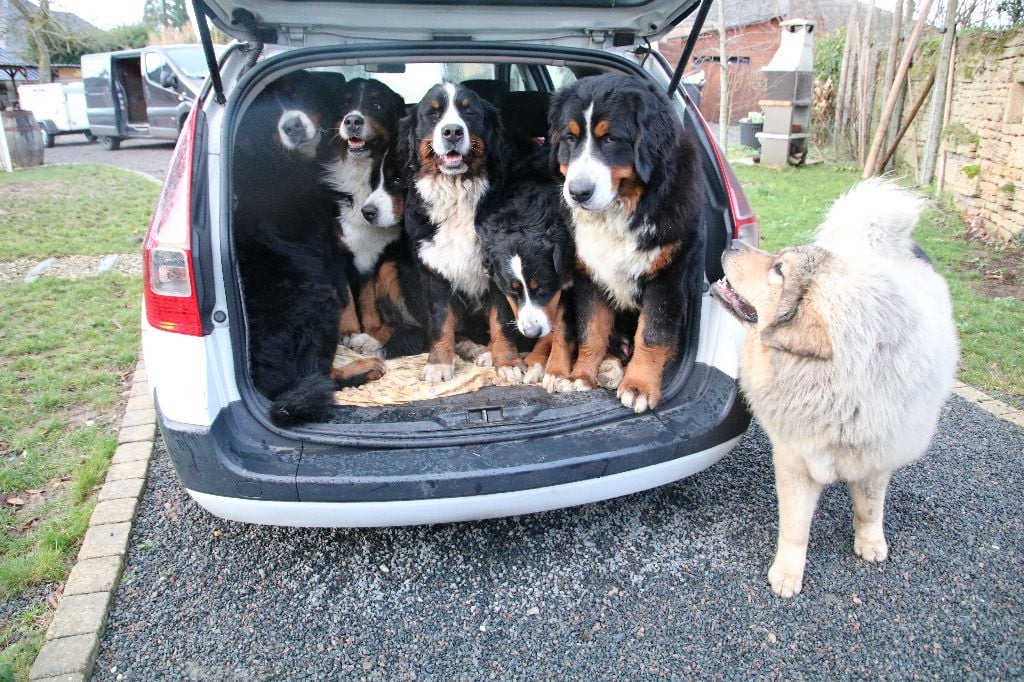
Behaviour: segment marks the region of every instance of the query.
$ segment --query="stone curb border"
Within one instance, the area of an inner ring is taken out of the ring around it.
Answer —
[[[963,398],[977,405],[984,410],[1004,420],[1011,422],[1019,427],[1024,428],[1024,412],[1002,401],[992,398],[982,391],[958,381],[954,385],[953,392]]]
[[[144,488],[156,433],[156,417],[144,364],[140,358],[135,371],[131,391],[119,432],[117,446],[75,565],[65,585],[63,594],[45,637],[45,642],[29,672],[29,680],[45,682],[83,682],[91,676],[114,593],[122,572],[133,520]]]

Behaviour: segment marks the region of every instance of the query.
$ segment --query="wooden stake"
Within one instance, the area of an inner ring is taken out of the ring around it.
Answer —
[[[943,116],[943,128],[949,125],[951,115],[954,80],[954,76],[957,52],[957,41],[954,39],[951,51],[947,80],[946,98]],[[939,164],[937,174],[937,194],[941,192],[944,186],[944,176],[948,153],[947,149],[943,149],[939,160]]]
[[[852,0],[849,18],[846,30],[839,82],[837,85],[835,113],[833,127],[833,141],[838,146],[839,139],[844,129],[844,119],[847,114],[847,94],[851,87],[852,71],[851,57],[854,41],[854,34],[857,23],[857,14],[858,4],[857,0]]]
[[[900,142],[912,124],[918,112],[921,108],[926,100],[934,84],[937,73],[933,70],[919,96],[912,107],[902,126],[896,134],[892,145],[885,154],[878,166],[880,168],[884,168],[894,154]]]
[[[894,82],[884,106],[863,171],[862,177],[866,179],[874,175],[878,170],[877,163],[885,137],[885,133],[899,94],[899,89]],[[921,34],[926,23],[932,0],[924,0],[920,12],[918,20],[910,37],[897,71],[896,81],[900,83],[906,76],[913,56],[916,50]]]

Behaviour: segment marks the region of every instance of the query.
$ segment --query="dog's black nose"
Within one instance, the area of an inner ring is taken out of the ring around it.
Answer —
[[[348,114],[343,120],[344,125],[349,128],[357,128],[363,126],[365,122],[364,118],[360,115],[356,114]]]
[[[304,126],[302,121],[299,117],[294,117],[285,122],[282,126],[282,129],[289,138],[294,138],[298,137],[304,133]]]
[[[577,182],[571,182],[568,187],[568,191],[571,198],[576,202],[582,204],[587,202],[593,195],[596,187],[591,183]]]
[[[362,214],[367,222],[373,223],[378,215],[378,209],[371,205],[364,205],[361,210]]]
[[[463,127],[455,124],[451,124],[444,127],[441,132],[443,139],[450,142],[460,142],[464,135]]]

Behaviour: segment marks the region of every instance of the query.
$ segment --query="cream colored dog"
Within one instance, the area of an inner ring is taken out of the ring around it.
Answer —
[[[714,285],[713,293],[749,330],[741,358],[739,382],[752,410],[772,441],[779,509],[778,551],[767,576],[775,594],[789,598],[801,590],[811,518],[823,487],[839,480],[848,483],[854,507],[854,552],[867,561],[881,562],[889,555],[882,522],[886,492],[893,471],[923,455],[936,428],[939,413],[951,389],[958,356],[958,346],[947,286],[909,237],[921,211],[921,202],[906,190],[884,180],[863,181],[834,204],[814,244],[789,248],[773,255],[738,242],[722,256],[726,278]]]

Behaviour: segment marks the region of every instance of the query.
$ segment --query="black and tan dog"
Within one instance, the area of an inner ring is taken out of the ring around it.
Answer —
[[[569,291],[572,285],[575,251],[558,185],[551,182],[534,182],[520,184],[512,193],[504,206],[481,222],[480,236],[484,249],[486,266],[491,278],[491,297],[489,314],[490,343],[487,352],[475,359],[478,365],[493,366],[500,377],[510,383],[540,383],[546,374],[566,377],[571,370],[575,349],[575,324]],[[537,339],[526,359],[521,359],[518,350],[519,340]]]
[[[335,196],[318,181],[323,159],[327,157],[333,119],[332,88],[340,76],[298,71],[277,79],[258,94],[241,119],[233,155],[233,237],[247,320],[250,371],[254,387],[272,401],[268,416],[278,424],[323,420],[329,416],[332,394],[337,388],[361,384],[383,375],[384,367],[376,358],[336,367],[332,364],[343,319],[356,320],[355,308],[348,284],[350,265],[337,246]]]
[[[509,169],[514,161],[511,150],[505,140],[499,115],[495,107],[468,88],[449,82],[443,82],[431,88],[416,107],[408,132],[408,168],[410,187],[407,199],[405,228],[420,268],[421,284],[417,291],[425,310],[424,318],[429,344],[429,354],[422,378],[434,384],[454,377],[456,328],[470,316],[481,316],[486,300],[489,284],[477,231],[478,222],[502,205]]]
[[[665,366],[677,352],[685,309],[699,291],[704,248],[700,217],[704,199],[704,184],[694,142],[683,129],[665,94],[644,78],[617,73],[584,78],[555,94],[548,118],[552,131],[552,165],[564,176],[563,197],[569,207],[577,252],[578,269],[575,288],[579,341],[579,355],[568,379],[578,391],[595,387],[617,312],[634,312],[639,314],[632,357],[617,392],[623,405],[640,413],[659,404],[662,383]]]

